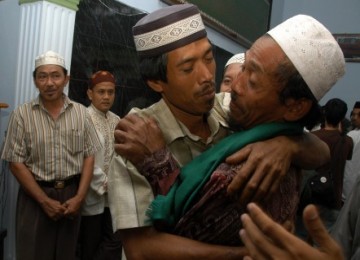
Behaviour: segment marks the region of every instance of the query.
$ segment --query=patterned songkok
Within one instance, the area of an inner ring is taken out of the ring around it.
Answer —
[[[147,15],[137,22],[133,28],[133,32],[135,44],[139,57],[152,57],[157,56],[186,45],[190,43],[205,37],[207,34],[199,10],[195,5],[189,4],[180,4],[166,7],[153,12]]]

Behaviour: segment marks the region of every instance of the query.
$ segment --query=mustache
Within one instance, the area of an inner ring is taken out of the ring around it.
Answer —
[[[214,90],[215,90],[215,85],[216,87],[215,81],[209,81],[207,82],[203,84],[202,84],[200,93],[198,94],[202,95]]]
[[[234,91],[231,91],[230,96],[231,96],[231,100],[234,101],[236,100],[238,96],[237,95]]]

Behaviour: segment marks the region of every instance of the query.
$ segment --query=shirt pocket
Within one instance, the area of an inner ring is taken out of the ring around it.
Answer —
[[[66,147],[70,154],[75,155],[79,154],[84,152],[84,132],[77,129],[71,129],[66,131],[65,130],[64,136],[65,134],[64,139],[67,140],[63,143],[67,146]]]

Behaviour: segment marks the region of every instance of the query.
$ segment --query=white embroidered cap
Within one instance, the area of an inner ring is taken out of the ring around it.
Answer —
[[[313,17],[305,15],[296,15],[280,24],[267,33],[277,42],[299,72],[317,100],[320,100],[337,81],[340,78],[345,74],[345,61],[343,53],[338,43],[328,29]]]
[[[237,54],[236,54],[229,59],[225,65],[225,69],[228,65],[235,63],[243,64],[245,60],[245,54],[243,53],[239,53]]]
[[[50,50],[36,57],[35,62],[35,69],[43,65],[58,65],[66,69],[65,65],[65,61],[63,57],[59,54],[55,52]]]
[[[153,12],[140,19],[133,28],[133,33],[136,50],[137,50],[139,57],[153,57],[170,51],[183,46],[200,39],[206,37],[207,34],[199,10],[195,5],[189,4],[179,4],[166,7]]]

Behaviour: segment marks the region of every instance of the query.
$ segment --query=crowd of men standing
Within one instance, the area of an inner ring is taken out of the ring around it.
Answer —
[[[10,118],[1,159],[6,160],[12,173],[20,184],[16,214],[16,256],[18,260],[81,259],[216,259],[265,259],[276,251],[282,259],[290,259],[301,252],[281,244],[282,237],[293,241],[301,249],[302,259],[338,259],[344,256],[349,259],[358,254],[359,231],[345,228],[353,225],[356,220],[348,218],[348,211],[357,212],[358,183],[360,147],[360,102],[356,102],[350,116],[353,128],[345,139],[341,137],[343,120],[347,110],[346,104],[339,99],[329,101],[324,108],[325,121],[322,129],[311,134],[303,131],[304,127],[313,128],[323,115],[319,101],[344,74],[345,61],[341,49],[326,27],[311,16],[297,15],[285,21],[258,39],[246,53],[241,55],[241,64],[230,85],[231,96],[226,93],[215,94],[215,62],[211,46],[198,8],[191,4],[168,6],[145,16],[132,28],[142,76],[147,85],[163,97],[160,101],[145,109],[134,108],[123,120],[111,112],[116,90],[116,80],[110,71],[97,71],[90,77],[87,95],[92,104],[87,108],[67,97],[64,93],[69,77],[64,58],[56,52],[47,51],[35,58],[33,80],[40,94],[36,98],[16,108]],[[315,208],[307,207],[304,214],[305,225],[311,238],[320,245],[331,244],[331,249],[316,248],[304,243],[294,235],[296,209],[300,199],[301,169],[317,169],[333,167],[329,160],[336,161],[342,175],[337,176],[334,207],[337,211],[331,231],[338,244],[332,239],[319,219],[319,214],[326,220],[322,211],[318,214]],[[338,140],[345,140],[342,156],[334,145]],[[153,202],[169,200],[158,212]],[[273,232],[267,232],[265,223],[272,223]],[[261,247],[255,241],[262,240],[270,245]],[[228,242],[230,233],[238,238]],[[217,243],[210,243],[206,238],[213,237]],[[196,224],[193,215],[201,216]],[[209,166],[200,178],[199,172]],[[251,201],[257,202],[265,212],[255,205]],[[232,205],[222,211],[221,206]]]

